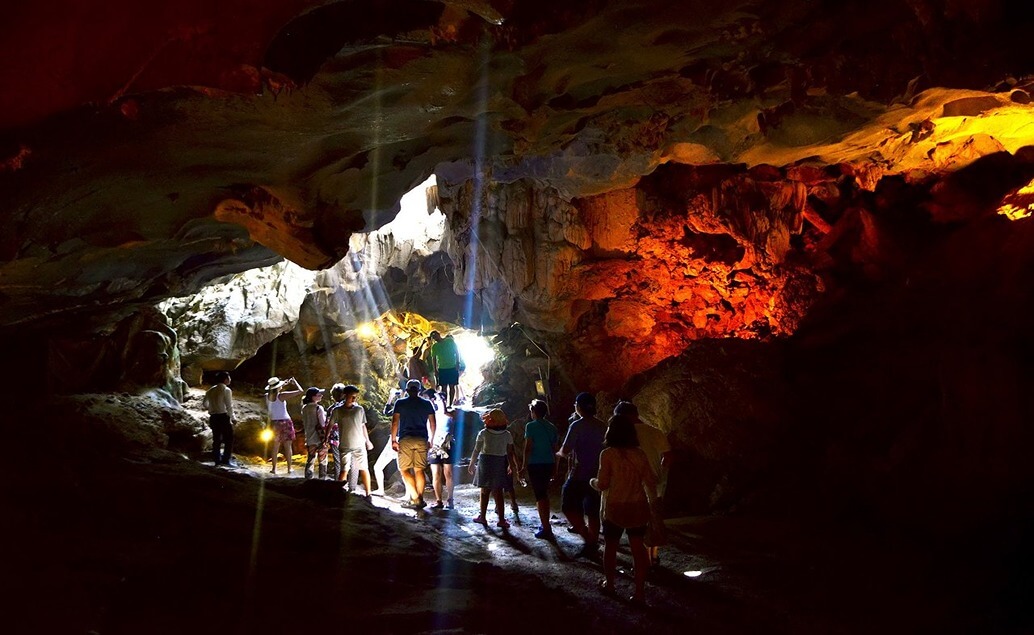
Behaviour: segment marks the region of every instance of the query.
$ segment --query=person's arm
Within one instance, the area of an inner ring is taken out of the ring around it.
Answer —
[[[230,419],[231,425],[236,423],[236,419],[234,413],[233,401],[232,396],[232,390],[227,387],[225,391],[225,402],[227,413]]]
[[[612,471],[610,457],[605,451],[601,453],[600,461],[600,465],[597,477],[590,480],[590,485],[594,488],[601,492],[607,490],[611,486]]]
[[[399,424],[400,417],[397,412],[393,414],[389,441],[393,450],[397,451],[399,446],[398,440]]]
[[[468,469],[468,473],[472,476],[475,472],[475,469],[479,455],[482,449],[484,441],[484,431],[482,430],[476,438],[475,444]]]
[[[517,468],[515,451],[515,447],[512,442],[507,445],[508,466],[508,475],[512,475],[517,473]]]
[[[523,473],[527,470],[528,460],[534,446],[533,440],[526,432],[525,436],[524,449],[522,465],[519,471]]]
[[[285,401],[291,397],[298,395],[303,393],[303,389],[296,379],[292,377],[289,381],[294,384],[295,388],[294,390],[286,391],[283,390],[279,392],[277,398],[281,401]]]
[[[429,437],[428,445],[427,449],[430,449],[432,443],[436,432],[436,418],[433,412],[427,415],[427,424],[429,432]]]
[[[210,407],[210,389],[205,392],[202,402],[202,407],[208,410]]]
[[[579,427],[579,422],[574,422],[569,428],[567,434],[563,443],[556,455],[562,458],[568,458],[570,455],[570,449],[574,442],[577,435],[577,431]]]

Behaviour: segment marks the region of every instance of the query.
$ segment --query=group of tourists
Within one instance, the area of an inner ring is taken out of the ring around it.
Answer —
[[[602,593],[614,594],[617,548],[623,534],[627,535],[634,563],[636,593],[629,599],[641,603],[647,569],[657,562],[657,547],[663,543],[663,526],[658,515],[659,477],[670,459],[670,447],[664,434],[640,420],[637,406],[625,400],[618,403],[607,424],[597,417],[596,396],[582,391],[574,400],[574,411],[562,443],[557,427],[547,419],[550,410],[545,402],[535,398],[528,406],[528,422],[511,425],[502,409],[491,409],[481,416],[485,427],[477,434],[468,469],[480,491],[480,513],[472,520],[486,526],[489,502],[494,500],[498,526],[506,530],[510,525],[505,516],[505,494],[509,491],[515,515],[519,518],[513,482],[532,488],[540,523],[535,538],[556,540],[550,522],[549,484],[558,477],[558,458],[569,460],[569,470],[561,492],[561,508],[570,525],[567,530],[583,538],[578,557],[598,559],[601,528],[604,541]],[[321,404],[325,390],[315,387],[303,390],[295,379],[270,378],[266,387],[266,401],[274,434],[272,473],[276,473],[278,449],[285,448],[289,473],[295,430],[286,408],[287,400],[303,393],[302,416],[307,456],[305,478],[328,477],[328,455],[333,453],[336,481],[348,480],[347,488],[359,494],[358,481],[362,479],[362,495],[384,494],[384,468],[395,459],[407,494],[403,508],[424,509],[425,471],[430,465],[435,508],[453,509],[455,458],[452,428],[454,415],[447,396],[427,386],[427,376],[410,377],[385,406],[384,414],[392,416],[390,436],[375,464],[378,489],[372,490],[368,453],[374,447],[369,436],[365,409],[358,404],[359,387],[337,383],[330,389],[332,403],[326,410]],[[233,448],[233,410],[229,374],[217,372],[215,385],[204,395],[213,433],[213,453],[216,464],[227,464]],[[516,452],[514,436],[523,437],[521,453]]]
[[[594,395],[584,392],[575,397],[573,414],[562,444],[555,425],[547,420],[548,405],[543,401],[535,399],[528,405],[529,421],[524,425],[522,463],[518,466],[513,438],[504,413],[496,408],[481,416],[485,426],[478,434],[469,469],[480,489],[480,512],[473,521],[485,525],[489,501],[494,500],[498,526],[505,529],[510,526],[504,515],[504,491],[513,489],[513,475],[532,488],[541,525],[534,537],[547,540],[555,540],[550,521],[549,483],[557,478],[557,458],[569,459],[570,465],[568,475],[562,489],[561,506],[572,532],[582,536],[583,545],[577,556],[598,559],[600,529],[604,537],[603,578],[598,586],[604,594],[614,595],[617,551],[622,535],[627,535],[633,556],[635,575],[635,591],[631,601],[643,604],[646,574],[651,564],[658,564],[657,551],[664,540],[659,511],[659,476],[670,460],[670,447],[663,432],[642,422],[637,407],[627,400],[618,403],[608,424],[597,418],[597,403]]]

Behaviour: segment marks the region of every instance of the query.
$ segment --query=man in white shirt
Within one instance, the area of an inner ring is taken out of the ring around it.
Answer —
[[[233,447],[233,426],[236,422],[233,412],[232,392],[229,386],[232,380],[228,372],[218,371],[215,375],[215,384],[205,394],[202,405],[207,408],[210,418],[209,423],[213,436],[213,457],[216,465],[230,465]],[[220,454],[220,446],[224,448]]]

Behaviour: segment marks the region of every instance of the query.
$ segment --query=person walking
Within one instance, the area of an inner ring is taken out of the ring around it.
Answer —
[[[328,469],[328,447],[325,440],[326,414],[321,402],[325,390],[310,386],[306,391],[302,401],[302,418],[307,454],[304,479],[311,479],[315,477],[314,463],[318,463],[318,475],[320,479],[326,478]]]
[[[579,417],[571,423],[564,441],[557,456],[572,460],[568,475],[562,490],[562,510],[576,532],[583,537],[584,544],[577,557],[598,558],[598,548],[600,513],[600,497],[598,492],[590,486],[590,480],[597,475],[607,425],[596,417],[597,405],[595,396],[583,391],[575,397],[575,414]]]
[[[272,474],[276,473],[279,449],[283,448],[286,460],[288,474],[292,472],[293,442],[295,435],[294,424],[287,411],[287,399],[302,393],[302,388],[295,378],[282,380],[275,376],[268,379],[265,397],[274,434],[274,445],[272,453]],[[293,384],[294,388],[290,390],[285,389]]]
[[[633,603],[645,604],[645,583],[649,560],[644,540],[651,517],[651,506],[655,504],[657,479],[651,468],[648,457],[639,446],[633,421],[625,416],[618,415],[611,418],[605,436],[606,449],[601,453],[598,477],[591,479],[591,485],[602,493],[601,512],[605,544],[604,559],[604,578],[599,585],[602,592],[613,595],[615,581],[617,549],[623,533],[627,534],[633,558],[635,587],[634,595],[629,598]]]
[[[343,482],[347,473],[349,491],[357,491],[359,477],[363,480],[365,498],[370,499],[372,491],[369,469],[368,451],[374,448],[368,434],[366,411],[358,402],[359,387],[352,385],[347,385],[342,388],[344,403],[333,410],[332,421],[340,429],[340,455],[350,466],[347,471],[343,470],[339,473],[338,480]]]
[[[530,420],[525,424],[523,462],[520,472],[525,477],[532,488],[536,501],[536,505],[540,520],[540,528],[535,534],[536,539],[555,540],[549,520],[550,512],[549,485],[556,477],[556,467],[555,454],[558,448],[559,435],[556,426],[545,418],[548,414],[548,406],[543,400],[535,399],[529,405]]]
[[[494,497],[498,519],[497,526],[504,529],[511,526],[505,517],[504,490],[508,483],[512,488],[512,476],[517,470],[512,436],[507,428],[509,422],[501,409],[493,409],[481,415],[485,426],[477,435],[468,471],[473,475],[476,469],[475,485],[480,488],[480,514],[472,520],[477,523],[487,524],[486,518],[489,499]]]
[[[657,478],[657,502],[650,508],[655,512],[650,522],[645,540],[652,567],[660,566],[659,547],[668,544],[663,521],[663,500],[668,471],[672,460],[671,447],[665,434],[660,430],[644,422],[640,417],[638,408],[633,402],[621,401],[615,406],[614,415],[624,416],[633,421],[639,445],[649,460],[650,466]]]
[[[436,432],[436,421],[434,409],[430,402],[418,396],[422,386],[418,380],[412,379],[407,382],[406,389],[407,397],[399,400],[394,405],[390,440],[393,448],[398,454],[398,467],[406,487],[408,500],[404,507],[414,509],[421,509],[426,506],[422,496],[426,486],[424,470],[427,466],[427,454]]]
[[[229,387],[232,381],[229,373],[224,371],[217,371],[214,376],[215,384],[206,391],[202,404],[209,411],[209,425],[212,431],[213,441],[213,457],[215,465],[230,465],[233,450],[234,434],[233,427],[236,422],[233,409],[232,391]]]
[[[422,397],[431,402],[436,412],[436,430],[428,456],[432,477],[432,487],[435,497],[435,503],[431,506],[436,509],[453,509],[454,505],[453,495],[454,489],[455,452],[453,450],[453,443],[452,422],[454,414],[446,410],[444,401],[439,393],[430,387],[420,393]]]

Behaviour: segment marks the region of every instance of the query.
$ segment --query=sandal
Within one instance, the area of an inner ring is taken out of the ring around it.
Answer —
[[[480,515],[473,518],[473,522],[484,525],[488,525],[484,517]]]
[[[500,518],[497,523],[497,526],[501,528],[506,529],[510,527],[510,523],[504,518]]]

